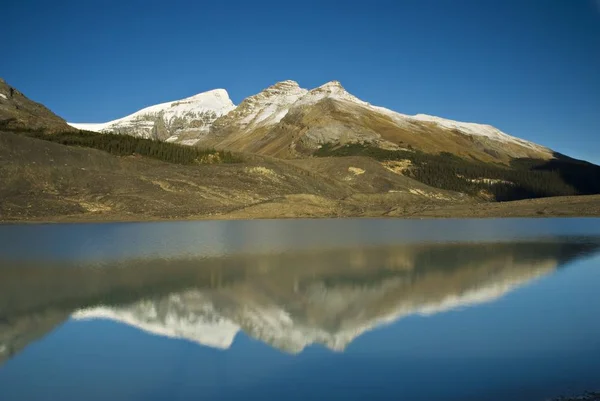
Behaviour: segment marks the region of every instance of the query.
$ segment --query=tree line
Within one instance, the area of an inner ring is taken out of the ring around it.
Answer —
[[[423,183],[437,188],[465,193],[476,196],[492,197],[496,200],[502,201],[544,197],[600,193],[600,167],[589,163],[565,157],[557,154],[555,159],[550,160],[526,159],[514,159],[510,166],[464,159],[450,153],[430,154],[415,150],[386,150],[363,144],[354,143],[340,146],[325,144],[313,154],[318,157],[338,156],[366,156],[381,161],[411,160],[411,167],[406,171],[407,175]]]
[[[48,134],[41,131],[26,131],[28,136],[65,145],[92,148],[104,151],[117,156],[123,156],[138,155],[152,158],[171,163],[188,165],[193,164],[234,163],[241,162],[240,157],[228,151],[220,151],[212,149],[204,149],[137,137],[107,133],[99,133],[86,131],[72,132],[63,132]]]

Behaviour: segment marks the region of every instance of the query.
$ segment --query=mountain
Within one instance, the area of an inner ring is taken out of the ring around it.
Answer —
[[[162,139],[187,144],[216,147],[229,150],[254,153],[285,158],[300,158],[312,154],[325,144],[341,145],[351,143],[361,143],[385,149],[414,149],[429,153],[449,152],[464,157],[477,160],[506,162],[514,158],[551,159],[552,151],[542,146],[508,135],[489,125],[459,122],[423,114],[408,116],[382,107],[374,106],[348,93],[337,80],[311,90],[302,89],[296,82],[288,80],[276,84],[244,100],[235,108],[224,90],[210,91],[179,101],[149,107],[124,118],[103,124],[70,124],[77,128],[103,132],[113,132]],[[181,103],[194,112],[171,112]],[[207,106],[207,98],[211,100],[212,107]],[[218,93],[220,102],[213,99]],[[197,116],[202,115],[200,124]]]
[[[310,170],[317,164],[311,160],[316,156],[322,158],[334,156],[365,156],[378,161],[383,168],[399,176],[408,177],[434,188],[464,193],[478,199],[504,201],[566,195],[591,195],[600,193],[600,166],[569,158],[543,146],[509,135],[489,125],[460,122],[423,114],[412,116],[369,104],[346,91],[338,81],[332,81],[312,90],[303,89],[296,82],[287,80],[276,84],[248,98],[204,127],[201,133],[190,132],[168,138],[173,142],[248,154],[267,156],[285,160],[302,160],[297,166]],[[359,166],[347,166],[354,171],[367,171]],[[328,175],[337,169],[319,172]],[[180,122],[185,125],[185,117]]]
[[[74,127],[81,130],[100,132],[109,132],[162,140],[171,142],[175,141],[185,144],[193,144],[208,133],[210,127],[216,119],[232,110],[234,106],[227,92],[223,89],[216,89],[183,99],[164,103],[144,108],[126,117],[104,123],[68,123]]]
[[[181,100],[148,107],[129,116],[103,124],[70,126],[43,106],[33,102],[3,82],[0,91],[0,220],[119,220],[144,219],[326,217],[359,216],[526,216],[549,215],[594,216],[600,213],[598,197],[571,199],[571,195],[600,195],[600,167],[561,155],[541,146],[507,135],[492,127],[452,121],[424,115],[409,116],[372,105],[351,95],[336,80],[311,90],[302,89],[295,81],[282,81],[234,106],[225,90],[217,89]],[[567,198],[498,206],[488,202],[562,196]]]
[[[250,132],[261,132],[279,123],[287,114],[292,106],[307,94],[307,90],[300,88],[296,82],[288,80],[276,84],[255,95],[248,97],[238,106],[230,112],[216,120],[211,129],[211,135],[204,138],[205,142],[220,143],[224,147],[236,148],[235,142],[238,137],[247,137]]]
[[[13,130],[43,130],[47,132],[68,131],[74,131],[74,129],[61,118],[44,106],[29,99],[23,94],[0,78],[0,129]]]
[[[272,108],[273,101],[260,106],[260,124],[243,125],[246,120],[237,119],[237,115],[247,114],[248,105],[243,102],[232,112],[216,120],[210,136],[204,137],[201,142],[227,149],[269,155],[284,158],[301,158],[312,154],[325,144],[341,145],[351,143],[361,143],[384,149],[419,150],[428,153],[448,152],[471,159],[506,162],[512,159],[521,157],[548,159],[552,157],[552,152],[546,148],[508,135],[490,126],[460,122],[424,115],[409,116],[369,104],[348,93],[337,80],[308,91],[300,90],[295,82],[285,81],[267,89],[255,97],[270,99],[268,95],[276,89],[282,92],[277,98],[287,97],[282,107]]]

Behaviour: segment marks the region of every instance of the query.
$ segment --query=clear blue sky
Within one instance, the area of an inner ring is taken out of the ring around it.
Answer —
[[[0,75],[31,98],[41,102],[71,122],[101,122],[124,116],[145,106],[188,96],[210,89],[226,88],[235,103],[278,81],[291,78],[307,89],[335,79],[341,81],[347,90],[364,100],[408,114],[425,113],[460,120],[492,124],[512,135],[531,140],[570,155],[600,163],[600,0],[502,0],[310,1],[155,1],[151,0],[59,1],[10,0],[3,2],[0,21]]]

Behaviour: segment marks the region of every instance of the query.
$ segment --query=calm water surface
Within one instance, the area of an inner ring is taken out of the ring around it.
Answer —
[[[323,220],[0,226],[0,400],[303,400],[541,400],[600,388],[600,219],[506,219],[502,220]]]

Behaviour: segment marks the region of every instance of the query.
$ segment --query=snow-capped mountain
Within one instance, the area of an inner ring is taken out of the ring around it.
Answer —
[[[178,141],[185,144],[194,144],[199,137],[207,134],[213,122],[219,117],[229,112],[235,107],[226,90],[222,89],[216,89],[183,99],[164,103],[145,108],[125,117],[104,123],[68,123],[73,127],[84,130],[100,132],[109,132],[170,141]],[[194,138],[191,142],[185,138],[190,137]]]
[[[491,126],[472,123],[466,123],[420,114],[413,116],[402,114],[382,107],[374,106],[348,93],[337,80],[308,91],[300,90],[298,84],[292,81],[285,81],[269,88],[254,97],[265,100],[261,103],[253,102],[251,109],[244,102],[227,115],[216,120],[209,135],[198,142],[226,149],[263,154],[285,158],[294,158],[309,155],[325,144],[366,143],[379,147],[391,149],[403,149],[412,148],[431,153],[448,152],[481,160],[507,160],[517,157],[551,158],[551,153],[549,149],[509,135]],[[273,88],[278,88],[277,100],[285,98],[284,107],[273,107],[275,100],[269,95]],[[247,114],[260,117],[260,126],[244,124]]]
[[[243,100],[236,108],[223,88],[207,92],[185,99],[149,107],[121,119],[101,124],[70,124],[77,128],[101,132],[113,132],[160,139],[189,145],[214,146],[220,148],[290,158],[311,154],[324,144],[365,143],[380,147],[395,149],[407,147],[434,153],[443,151],[481,160],[506,160],[516,157],[550,158],[553,154],[547,148],[509,135],[489,125],[460,122],[424,114],[406,115],[361,100],[346,91],[338,81],[332,81],[311,90],[301,88],[296,82],[287,79]]]
[[[314,104],[324,99],[328,98],[353,103],[364,106],[370,106],[370,104],[361,100],[347,92],[343,87],[339,81],[330,81],[321,86],[311,90],[298,102],[297,106]]]

